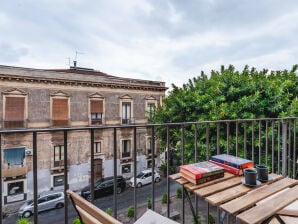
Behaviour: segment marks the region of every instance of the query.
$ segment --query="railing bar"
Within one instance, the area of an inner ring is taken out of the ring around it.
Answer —
[[[296,163],[298,162],[296,158],[296,120],[294,120],[293,123],[293,161],[294,159],[293,164],[293,170],[294,178],[296,178]]]
[[[167,181],[167,216],[169,219],[170,215],[170,187],[169,170],[169,163],[170,151],[169,134],[169,127],[167,124],[166,128],[167,126],[166,133],[166,141],[167,147],[166,145],[167,153],[166,161],[167,167],[167,171],[166,169],[167,175],[166,173]]]
[[[38,193],[37,170],[38,170],[37,163],[37,132],[33,132],[33,188],[34,206],[34,223],[38,223],[38,203],[37,205]]]
[[[2,212],[2,191],[3,193],[2,188],[2,134],[0,134],[0,169],[1,167],[0,174],[0,182],[1,180],[0,187],[0,191],[1,195],[0,200],[0,224],[2,224],[3,213]]]
[[[280,174],[280,121],[278,121],[278,134],[277,139],[278,137],[278,144],[277,142],[278,146],[278,164],[277,162],[278,168],[278,174]]]
[[[268,165],[268,121],[266,121],[265,126],[265,163],[267,167]]]
[[[229,154],[229,149],[230,145],[229,147],[230,143],[230,123],[229,122],[225,123],[227,124],[227,154]]]
[[[287,175],[287,121],[285,121],[287,120],[283,121],[282,126],[282,176],[286,177]]]
[[[115,183],[118,183],[116,178],[116,182],[115,180],[115,176],[117,179],[117,128],[113,128],[113,163],[114,179],[114,186],[116,185]],[[117,220],[118,210],[117,201],[118,195],[115,193],[114,194],[114,218],[116,218]],[[117,191],[113,191],[115,192]],[[134,171],[135,173],[135,170]],[[136,178],[136,175],[135,176]]]
[[[254,121],[252,121],[252,161],[254,161],[254,143],[255,145],[254,140]]]
[[[217,143],[216,141],[217,147],[217,154],[220,154],[220,123],[217,123]]]
[[[137,130],[135,126],[133,129],[133,141],[134,147],[133,154],[134,166],[136,166],[137,156],[137,140],[136,142],[137,134]],[[136,185],[134,185],[134,219],[136,222],[137,218],[137,198]],[[154,160],[154,157],[151,159]],[[115,183],[117,183],[116,181]],[[153,154],[152,155],[153,157]]]
[[[181,125],[181,162],[183,166],[184,163],[184,125]],[[182,202],[182,223],[184,224],[185,222],[185,202],[184,189],[184,185],[183,187]]]
[[[195,125],[195,145],[194,143],[195,147],[194,146],[195,150],[195,162],[199,161],[198,160],[198,144],[197,146],[198,138],[198,128],[196,123]],[[195,193],[195,212],[197,218],[198,215],[198,197]]]
[[[244,122],[244,158],[247,158],[247,124],[248,123]]]
[[[152,172],[154,175],[155,162],[155,139],[154,141],[155,135],[155,126],[152,126],[151,129],[151,138],[152,154]],[[155,212],[155,187],[154,176],[153,174],[152,176],[152,208]]]
[[[238,156],[238,139],[239,125],[238,121],[236,121],[236,156]]]
[[[208,122],[206,125],[206,158],[207,162],[209,160],[209,156],[210,152],[209,153],[210,149],[210,135],[209,137],[210,133],[210,127]]]
[[[64,202],[65,200],[64,211],[65,215],[64,217],[65,223],[68,223],[68,200],[67,191],[69,187],[68,184],[68,164],[67,160],[68,156],[68,132],[66,129],[64,132]]]
[[[261,164],[262,164],[261,157],[261,139],[262,125],[261,121],[259,121],[259,134],[258,132],[259,136],[258,134],[259,142],[259,156],[258,154],[259,159],[258,163]]]
[[[288,131],[288,154],[287,152],[288,158],[288,175],[291,176],[290,174],[291,174],[290,170],[291,172],[291,123],[289,120]]]
[[[274,150],[274,139],[275,141],[274,136],[274,132],[275,124],[272,120],[272,148],[271,146],[272,150],[271,148],[272,154],[271,162],[272,168],[271,170],[273,174],[274,172],[274,168],[275,168],[274,164],[274,160],[275,156],[273,155],[275,155]]]
[[[94,177],[95,176],[94,173],[94,129],[91,129],[90,132],[90,141],[91,139],[90,152],[91,157],[90,160],[90,177],[91,175],[90,184],[91,199],[91,203],[94,203],[94,186],[95,182]]]

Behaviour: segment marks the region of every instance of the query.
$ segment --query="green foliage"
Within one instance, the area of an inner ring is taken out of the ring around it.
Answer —
[[[215,219],[210,213],[208,217],[209,220],[209,224],[215,224]]]
[[[167,203],[167,194],[165,192],[162,196],[162,203],[165,204]]]
[[[254,68],[244,67],[243,71],[237,71],[231,64],[227,69],[223,65],[220,71],[212,71],[209,78],[203,71],[200,76],[194,78],[180,88],[172,84],[172,89],[164,102],[162,107],[158,107],[154,114],[150,119],[150,123],[166,123],[226,120],[261,118],[273,118],[294,117],[298,117],[298,80],[297,71],[298,65],[293,66],[292,70],[274,71],[270,71],[266,69],[258,71]],[[198,125],[186,125],[183,127],[185,136],[184,143],[184,163],[194,162],[194,150],[195,146],[194,139],[195,131],[200,133],[196,143],[199,150],[198,155],[198,160],[204,160],[206,157],[206,145],[207,137],[205,124]],[[169,137],[170,149],[175,149],[177,154],[181,157],[181,144],[181,133],[182,127],[171,126],[169,133]],[[214,154],[216,150],[217,129],[216,124],[210,124],[209,131],[209,155]],[[237,139],[240,146],[244,141],[243,136],[236,139],[236,123],[230,123],[229,126],[230,133],[229,148],[234,151]],[[226,150],[227,142],[226,133],[227,127],[225,121],[219,126],[220,136],[219,148],[222,153]],[[158,127],[155,134],[161,139],[160,145],[162,150],[166,149],[166,127]],[[257,133],[259,123],[255,122],[247,123],[247,133],[251,133],[253,129]],[[257,148],[259,145],[258,133],[255,137],[254,147]],[[252,147],[251,142],[246,141],[248,150]],[[243,130],[244,124],[239,122],[239,129]],[[271,123],[267,132],[271,135]]]
[[[111,216],[112,215],[112,211],[111,208],[107,208],[105,212],[109,215]]]
[[[151,198],[147,198],[147,208],[150,209],[152,208],[152,203]]]
[[[198,224],[201,224],[201,219],[200,215],[197,215],[196,219]],[[194,216],[192,219],[193,224],[194,223],[196,223],[194,219]]]
[[[134,206],[130,206],[128,209],[127,217],[128,216],[130,218],[134,217]]]
[[[176,193],[176,197],[178,198],[182,198],[182,188],[177,188]]]
[[[21,217],[23,218],[18,219],[17,224],[32,224],[32,222],[30,222],[27,218]]]

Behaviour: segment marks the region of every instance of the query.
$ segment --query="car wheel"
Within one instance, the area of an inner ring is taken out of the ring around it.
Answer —
[[[117,187],[117,194],[120,194],[122,192],[122,188],[121,187]]]
[[[160,182],[160,178],[158,176],[156,179],[155,177],[155,182]]]
[[[142,183],[139,182],[137,185],[138,188],[142,187]]]
[[[58,203],[56,206],[57,209],[59,209],[65,206],[64,205],[63,203]]]
[[[32,212],[30,211],[25,211],[22,216],[26,218],[30,217],[32,214]]]
[[[91,201],[91,194],[89,194],[86,198],[86,200]]]

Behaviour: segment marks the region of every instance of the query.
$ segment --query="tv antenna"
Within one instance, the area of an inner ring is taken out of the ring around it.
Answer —
[[[77,64],[77,60],[78,54],[85,54],[83,52],[75,51],[75,60],[72,62],[74,62],[74,66],[75,68]]]

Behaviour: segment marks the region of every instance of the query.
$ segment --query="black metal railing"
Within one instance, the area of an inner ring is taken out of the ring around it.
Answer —
[[[240,156],[254,160],[256,164],[263,164],[270,165],[272,172],[295,178],[296,174],[297,146],[296,136],[297,124],[297,117],[294,118],[272,119],[268,118],[260,119],[227,120],[179,123],[152,124],[132,125],[76,127],[62,128],[28,129],[19,129],[13,130],[1,129],[0,134],[0,164],[1,170],[4,166],[2,152],[3,142],[8,135],[27,134],[32,135],[33,159],[32,158],[34,214],[34,223],[38,223],[37,203],[38,193],[38,180],[37,176],[38,168],[38,160],[39,154],[37,146],[38,138],[40,133],[62,132],[64,146],[64,190],[65,194],[64,223],[68,223],[68,203],[66,191],[69,187],[68,180],[68,162],[69,147],[68,133],[79,131],[88,131],[90,135],[90,152],[91,158],[90,166],[91,170],[90,174],[91,202],[94,203],[94,134],[95,130],[112,130],[113,136],[110,151],[113,152],[114,183],[115,183],[119,169],[117,161],[120,157],[120,152],[117,141],[120,129],[132,129],[133,146],[132,150],[133,172],[135,178],[137,174],[137,138],[140,137],[138,130],[143,129],[147,130],[146,135],[150,132],[151,140],[151,153],[153,159],[157,154],[157,150],[161,151],[163,150],[167,151],[166,161],[167,165],[166,173],[167,175],[167,202],[170,202],[170,181],[169,177],[170,169],[170,155],[179,151],[180,161],[180,165],[190,161],[208,160],[212,154],[226,153]],[[155,210],[155,189],[154,176],[152,176],[152,189],[151,193],[152,209]],[[160,141],[165,141],[165,149],[156,149],[155,141],[156,136],[161,136]],[[134,219],[136,219],[137,209],[137,188],[134,188],[133,194],[135,211]],[[114,217],[117,217],[117,201],[118,195],[114,193]],[[185,217],[184,198],[182,195],[182,223],[184,223]],[[3,199],[1,196],[0,211],[0,224],[2,224],[2,205]],[[155,160],[152,159],[152,173],[156,168]],[[169,218],[170,212],[170,203],[167,203],[167,215]],[[117,185],[114,185],[114,192],[117,192]],[[2,185],[0,183],[0,192],[3,192]],[[198,202],[195,197],[196,205],[194,206],[198,207]],[[136,179],[134,178],[134,186],[136,186]],[[2,174],[0,171],[0,178],[2,181]],[[189,154],[193,157],[189,159]],[[188,150],[192,150],[190,154]]]

